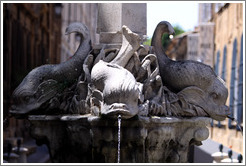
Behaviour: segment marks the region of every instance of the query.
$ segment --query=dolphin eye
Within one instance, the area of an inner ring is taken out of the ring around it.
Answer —
[[[218,94],[216,93],[212,93],[211,96],[213,99],[217,99],[218,98]]]
[[[27,96],[23,99],[27,102],[31,99],[29,98],[31,97]]]

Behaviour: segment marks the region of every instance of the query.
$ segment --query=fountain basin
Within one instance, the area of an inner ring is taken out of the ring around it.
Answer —
[[[31,136],[36,139],[38,145],[45,144],[48,146],[50,154],[51,161],[57,163],[67,162],[82,163],[113,163],[117,162],[118,153],[117,149],[118,145],[118,126],[117,119],[111,119],[94,116],[89,114],[85,115],[30,115],[28,118],[31,124]],[[209,135],[208,126],[210,122],[210,118],[200,117],[187,118],[167,117],[156,117],[158,116],[148,117],[136,116],[130,119],[122,119],[121,123],[120,162],[127,163],[164,163],[168,162],[177,163],[182,163],[187,162],[189,150],[189,147],[194,144],[197,145],[201,145],[201,141],[207,139]]]

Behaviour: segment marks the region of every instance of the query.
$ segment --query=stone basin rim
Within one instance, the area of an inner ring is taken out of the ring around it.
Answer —
[[[135,120],[129,119],[123,119],[126,121],[138,121],[146,123],[178,123],[182,122],[191,123],[201,123],[207,125],[210,123],[211,119],[212,118],[206,117],[193,117],[187,118],[181,117],[183,118],[173,117],[162,117],[154,116],[150,117],[138,116],[138,119],[133,119]],[[67,114],[68,115],[64,114],[65,115],[29,115],[28,118],[31,121],[51,121],[55,120],[60,121],[75,121],[79,120],[86,119],[90,122],[101,121],[107,120],[109,119],[103,118],[89,114],[82,115],[76,114],[71,115]]]

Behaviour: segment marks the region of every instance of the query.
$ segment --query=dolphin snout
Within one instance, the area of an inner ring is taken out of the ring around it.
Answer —
[[[13,116],[18,119],[22,119],[26,117],[26,112],[18,109],[17,106],[13,105],[12,105],[9,111],[10,116]]]
[[[16,110],[17,106],[16,108],[16,105],[12,105],[10,109],[10,111],[12,111]]]
[[[231,114],[231,111],[228,106],[224,105],[223,111],[224,109],[225,112],[226,117],[227,116]]]
[[[228,106],[224,105],[223,106],[222,105],[218,111],[215,112],[217,113],[210,114],[211,117],[216,120],[220,121],[225,120],[225,118],[229,116],[231,113],[231,112]]]
[[[24,117],[32,110],[28,109],[28,107],[24,107],[20,105],[12,105],[9,111],[10,115],[16,117],[17,118]]]
[[[137,111],[135,109],[124,103],[114,103],[109,106],[106,106],[106,107],[102,109],[102,115],[104,115],[108,117],[115,118],[119,117],[117,116],[120,115],[121,115],[122,120],[123,119],[127,119],[132,117],[136,115],[137,113]]]
[[[18,112],[17,107],[16,105],[12,105],[10,108],[9,112],[11,115],[18,114],[19,110]]]
[[[111,109],[121,109],[128,110],[128,106],[126,104],[122,103],[115,103],[111,105],[110,108]]]

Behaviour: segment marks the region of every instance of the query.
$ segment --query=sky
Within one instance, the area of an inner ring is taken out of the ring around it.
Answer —
[[[183,2],[179,1],[165,2],[158,1],[156,2],[148,2],[147,5],[147,36],[151,38],[155,29],[155,28],[160,21],[165,21],[163,20],[170,22],[172,26],[178,25],[182,27],[185,31],[189,31],[194,30],[194,27],[198,25],[198,3],[196,2]]]

